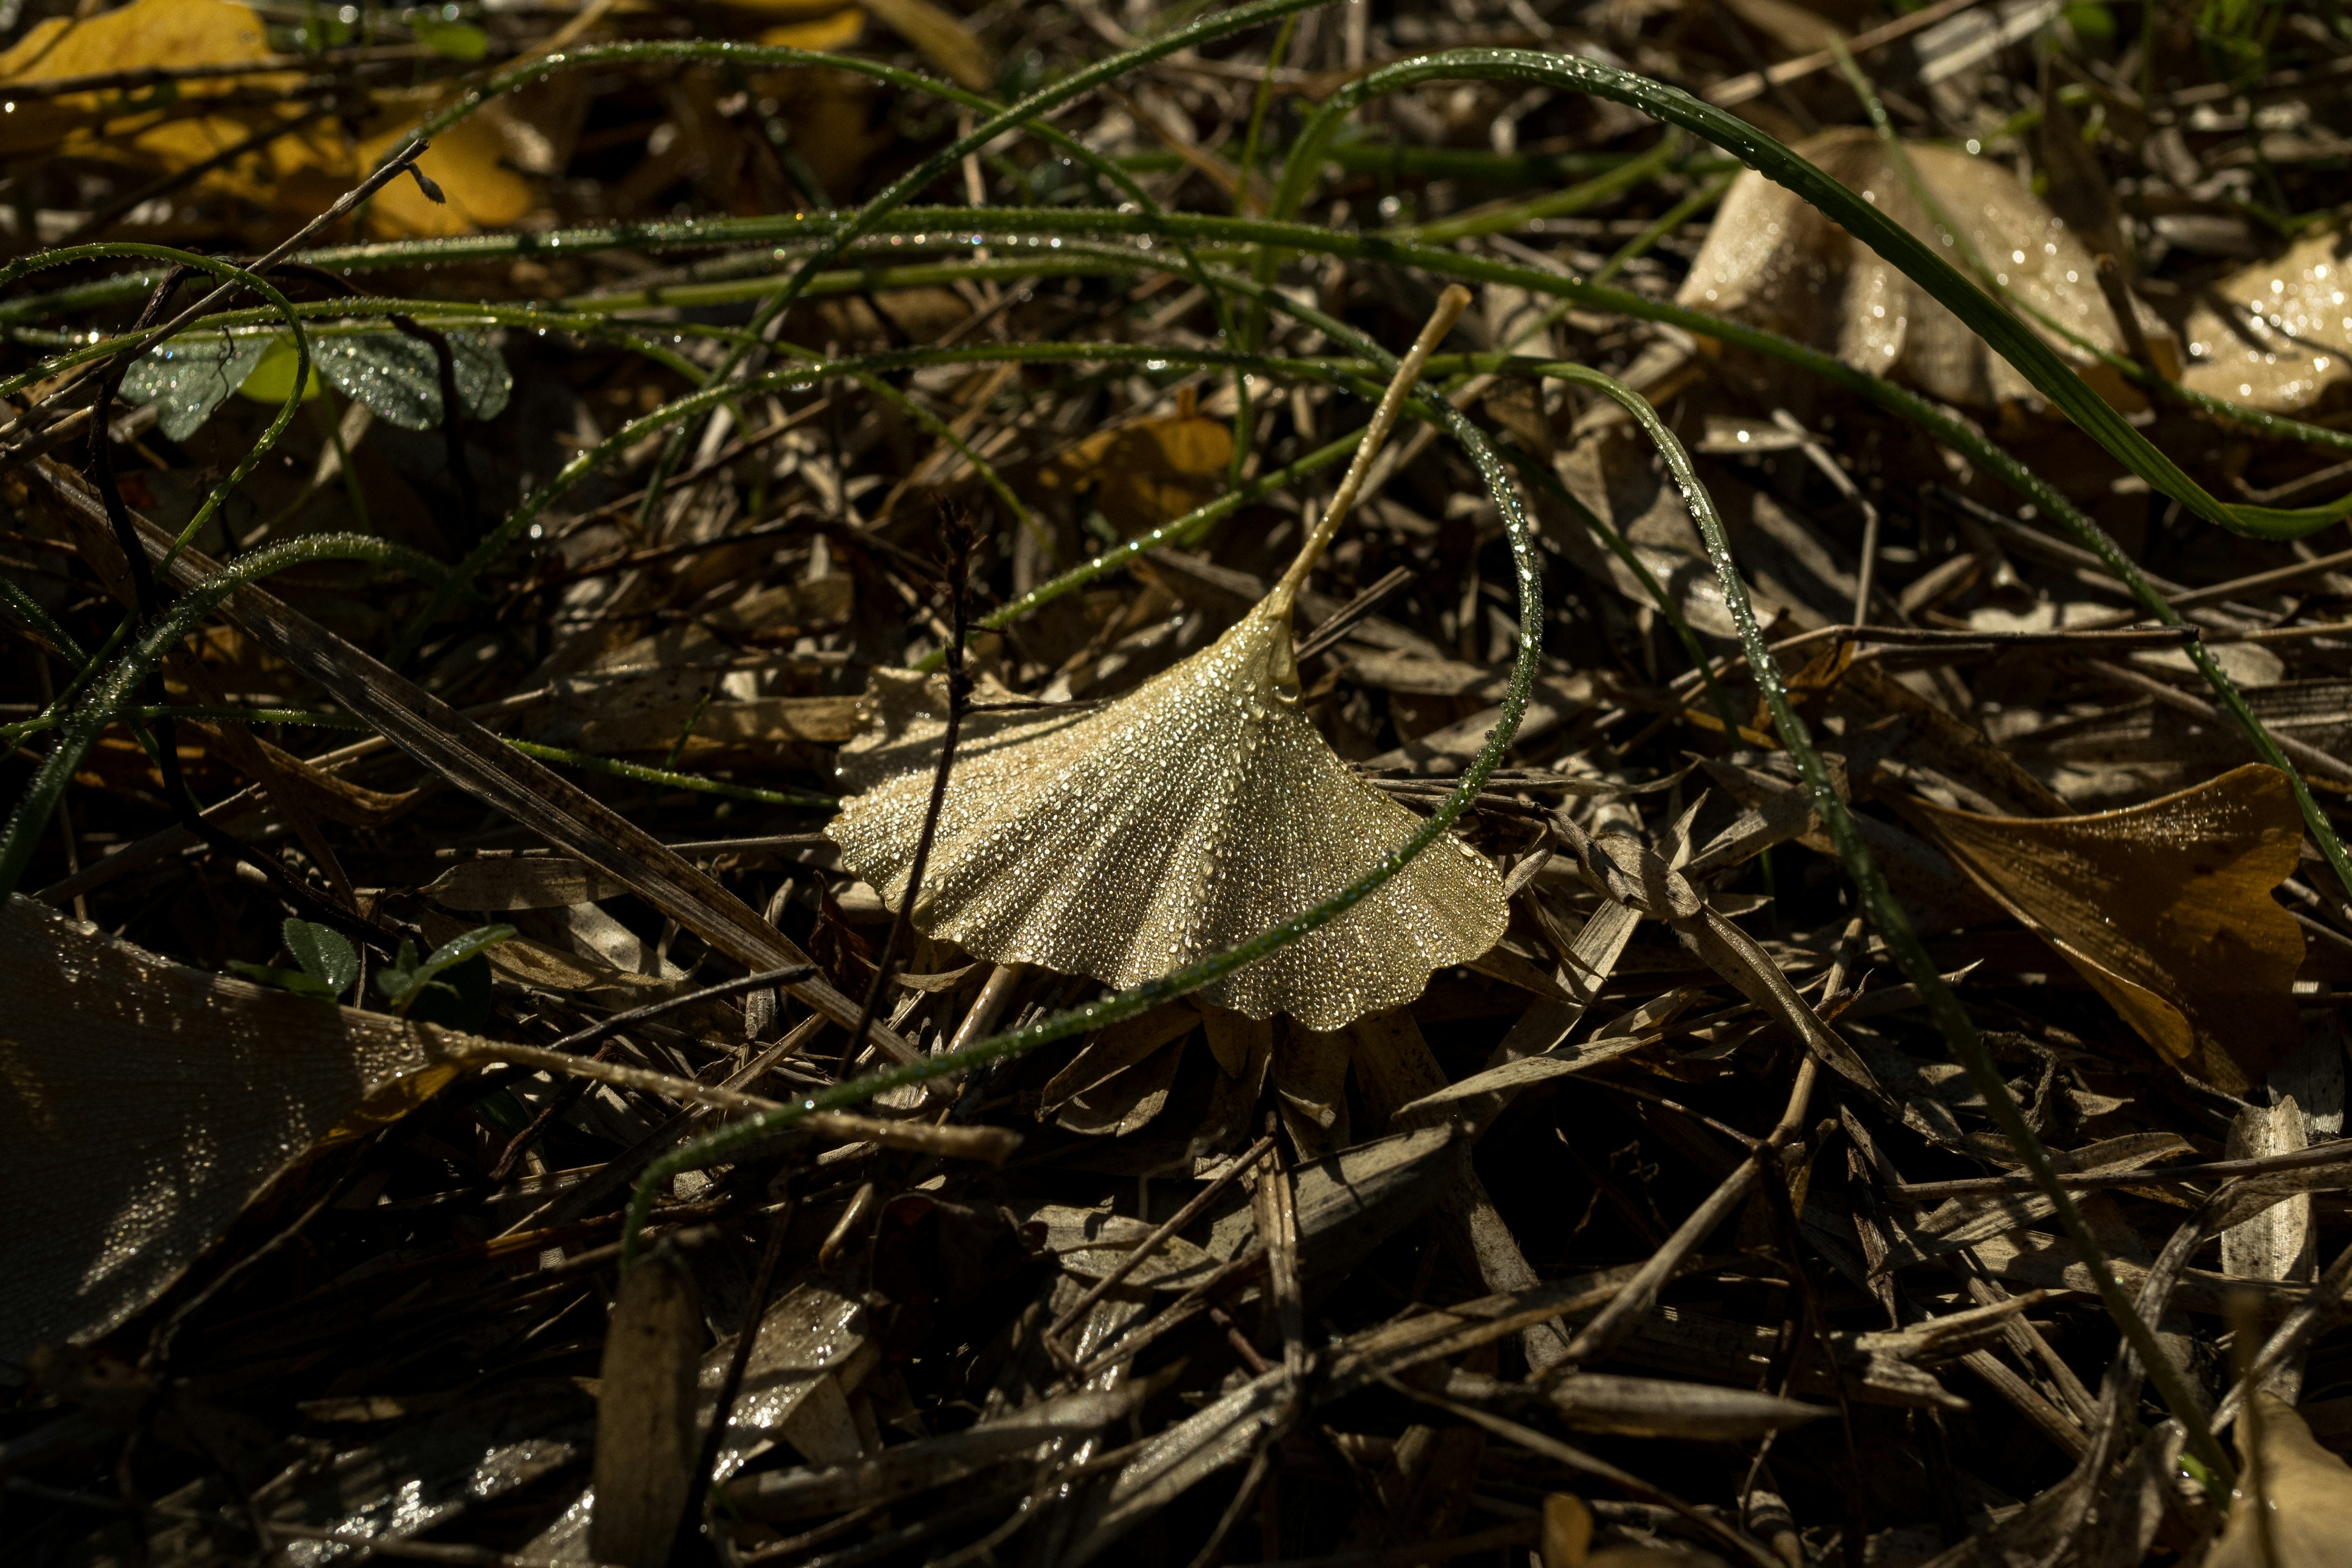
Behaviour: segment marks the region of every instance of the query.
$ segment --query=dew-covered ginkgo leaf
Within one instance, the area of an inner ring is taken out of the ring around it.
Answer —
[[[1353,491],[1344,480],[1339,500],[1276,589],[1213,644],[1100,710],[980,714],[959,744],[913,921],[997,963],[1027,963],[1131,987],[1241,942],[1338,894],[1413,834],[1420,819],[1349,772],[1300,706],[1291,622],[1293,599]],[[1318,1031],[1412,1001],[1435,969],[1476,958],[1502,937],[1507,911],[1498,874],[1484,858],[1449,836],[1432,845],[1359,904],[1295,942],[1204,988],[1206,1000],[1260,1019],[1282,1011]],[[946,703],[943,683],[895,674],[876,679],[867,731],[843,750],[844,782],[870,784],[828,826],[847,868],[877,887],[893,909],[903,898],[929,801]],[[1358,452],[1360,468],[1377,445],[1377,426]]]
[[[224,1232],[244,1205],[320,1141],[388,1119],[457,1070],[433,1059],[437,1046],[457,1037],[382,1013],[367,1013],[169,963],[17,895],[0,909],[0,1184],[31,1217],[0,1249],[0,1361],[21,1363],[36,1345],[106,1333],[153,1299]]]
[[[1902,382],[1939,399],[1974,408],[2039,400],[2023,376],[1916,282],[1787,188],[1751,171],[1741,174],[1727,195],[1676,302],[1798,339],[1864,371]],[[1920,142],[1906,148],[1920,184],[2003,289],[2030,310],[2020,313],[2110,402],[2132,409],[2143,401],[2115,372],[2052,331],[2032,311],[2111,353],[2124,346],[2088,248],[2006,167],[1952,149]],[[1963,268],[1969,261],[1945,235],[1885,144],[1871,130],[1848,128],[1822,133],[1795,149]]]
[[[2293,413],[2344,402],[2352,374],[2352,237],[2332,230],[2302,239],[2279,258],[2252,266],[2212,287],[2184,325],[2190,362],[2180,380],[2189,389],[2272,412]]]
[[[2068,817],[1991,817],[1912,800],[1906,805],[1913,821],[1979,887],[2053,946],[2168,1062],[2230,1094],[2260,1083],[2298,1030],[2292,984],[2305,954],[2302,931],[2272,892],[2296,867],[2304,830],[2286,774],[2264,764],[2247,764],[2206,784],[2128,808]]]

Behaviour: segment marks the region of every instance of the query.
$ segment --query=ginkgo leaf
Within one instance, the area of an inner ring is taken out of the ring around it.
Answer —
[[[373,1096],[433,1076],[435,1031],[389,1016],[357,1011],[170,963],[17,895],[0,907],[0,1183],[41,1225],[16,1231],[0,1270],[0,1360],[20,1363],[36,1344],[108,1331],[163,1290],[264,1186],[336,1128],[362,1123]]]
[[[1920,286],[1790,190],[1751,171],[1741,174],[1727,195],[1676,302],[1795,337],[1871,374],[1885,375],[1948,402],[1981,408],[2037,399],[2025,378]],[[1906,147],[1920,183],[2001,286],[2024,305],[2103,349],[2119,353],[2123,342],[2088,249],[2051,210],[2005,167],[1948,148],[1920,142]],[[1876,133],[1866,128],[1829,132],[1799,144],[1797,151],[1958,264],[1966,265]],[[2121,377],[2026,314],[2024,319],[2076,364],[2102,396],[2129,410],[2144,403]]]
[[[2296,867],[2303,824],[2284,773],[2252,763],[2204,784],[2132,807],[2086,816],[2044,818],[1990,817],[1909,801],[1912,818],[1981,888],[2057,950],[2170,1063],[2229,1093],[2241,1093],[2264,1077],[2276,1056],[2301,1035],[2291,987],[2305,952],[2301,930],[2271,893]]]
[[[1102,710],[986,715],[957,749],[914,923],[996,963],[1028,963],[1130,987],[1243,942],[1331,898],[1405,842],[1420,820],[1347,770],[1300,705],[1291,622],[1293,598],[1342,515],[1381,429],[1377,419],[1328,513],[1276,587],[1217,641]],[[1206,1001],[1262,1019],[1282,1011],[1319,1031],[1412,1001],[1435,969],[1477,958],[1502,937],[1507,904],[1495,868],[1455,838],[1444,837],[1347,912],[1202,991]],[[929,796],[946,695],[940,683],[903,676],[877,679],[870,732],[844,749],[845,780],[878,779],[828,825],[847,868],[877,887],[894,909],[903,899]],[[1400,374],[1404,385],[1444,329],[1434,318]],[[1453,289],[1440,315],[1449,324],[1468,295]]]
[[[2274,412],[2290,413],[2340,400],[2342,387],[2352,379],[2352,293],[2347,293],[2347,278],[2352,278],[2352,238],[2340,231],[2317,233],[2300,241],[2278,259],[2250,267],[2212,287],[2184,325],[2191,362],[2180,380],[2190,390]]]
[[[158,426],[164,436],[174,441],[185,440],[208,419],[218,405],[247,381],[277,340],[267,334],[231,335],[226,332],[189,332],[159,345],[132,364],[121,382],[121,395],[133,403],[160,405]]]

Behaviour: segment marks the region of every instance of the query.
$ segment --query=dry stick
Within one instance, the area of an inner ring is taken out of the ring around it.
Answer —
[[[1542,1376],[1547,1384],[1574,1371],[1579,1363],[1596,1359],[1635,1329],[1682,1261],[1744,1198],[1760,1173],[1764,1159],[1779,1159],[1780,1152],[1802,1124],[1819,1068],[1819,1059],[1809,1052],[1801,1061],[1784,1114],[1764,1141],[1667,1239],[1621,1292],[1579,1331],[1558,1363]]]
[[[857,1022],[844,1047],[835,1071],[845,1076],[865,1043],[911,920],[936,836],[971,684],[964,668],[964,644],[967,633],[967,580],[973,539],[967,521],[959,515],[948,518],[944,531],[949,558],[948,582],[951,626],[946,647],[948,711],[926,812],[905,885]]]
[[[814,965],[792,965],[724,982],[614,1016],[599,1023],[557,1040],[550,1048],[575,1054],[612,1035],[695,1003],[713,1000],[801,980],[814,973]],[[557,1094],[523,1131],[514,1135],[485,1177],[493,1186],[506,1181],[520,1160],[555,1118],[566,1111],[579,1096]],[[602,1059],[609,1047],[600,1046],[596,1059]]]
[[[1772,65],[1763,71],[1748,73],[1720,82],[1701,95],[1709,102],[1725,109],[1754,99],[1771,88],[1780,88],[1827,68],[1836,62],[1835,53],[1825,49]],[[1980,0],[1938,0],[1936,4],[1856,36],[1845,47],[1848,53],[1857,56],[1897,41],[1979,4]]]
[[[1267,1256],[1265,1245],[1260,1240],[1188,1290],[1179,1300],[1146,1323],[1126,1332],[1081,1367],[1077,1374],[1082,1380],[1119,1361],[1130,1359],[1141,1350],[1204,1310],[1213,1293],[1230,1283],[1235,1283],[1265,1264]]]
[[[653,1093],[709,1109],[761,1113],[784,1109],[779,1101],[663,1073],[541,1048],[460,1037],[436,1040],[431,1053],[439,1059],[462,1065],[505,1060]],[[793,1128],[844,1141],[862,1141],[910,1151],[997,1163],[1010,1154],[1020,1140],[1017,1134],[995,1127],[940,1127],[923,1122],[893,1122],[834,1111],[814,1111],[803,1116]]]
[[[1314,628],[1311,635],[1299,645],[1295,657],[1302,662],[1323,652],[1341,640],[1360,621],[1370,615],[1388,596],[1416,581],[1425,574],[1425,569],[1400,566],[1391,570]]]
[[[2057,1181],[2068,1188],[2095,1189],[2229,1178],[2352,1163],[2352,1140],[2338,1140],[2287,1153],[2189,1165],[2126,1172],[2058,1173]],[[1883,1189],[1891,1199],[1908,1203],[1937,1202],[1949,1197],[2035,1193],[2042,1190],[2032,1176],[2015,1175],[1913,1184],[1891,1183]]]
[[[1203,1190],[1138,1245],[1116,1268],[1087,1291],[1081,1299],[1055,1321],[1043,1336],[1047,1348],[1059,1363],[1075,1370],[1076,1362],[1060,1342],[1063,1334],[1171,1237],[1190,1224],[1235,1182],[1275,1147],[1270,1136],[1255,1143]]]

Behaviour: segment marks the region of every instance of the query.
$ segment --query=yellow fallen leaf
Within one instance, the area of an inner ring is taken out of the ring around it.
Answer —
[[[2210,289],[2184,325],[2191,363],[2180,379],[2184,387],[2273,412],[2292,413],[2343,403],[2352,377],[2352,295],[2347,295],[2347,278],[2352,276],[2352,237],[2339,231],[2317,233],[2298,242],[2279,258],[2245,268]]]
[[[2221,1533],[2204,1558],[2204,1568],[2344,1568],[2352,1563],[2352,1534],[2347,1534],[2347,1517],[2352,1517],[2352,1466],[2317,1443],[2305,1419],[2284,1402],[2268,1394],[2257,1394],[2258,1443],[2250,1443],[2248,1423],[2242,1419],[2235,1430],[2242,1460],[2240,1489]],[[2261,1529],[2266,1512],[2269,1530]]]
[[[134,4],[79,21],[54,16],[39,23],[0,58],[0,84],[31,83],[143,68],[239,65],[273,59],[263,25],[252,9],[227,0],[134,0]],[[165,105],[147,95],[90,92],[13,103],[0,118],[0,153],[62,152],[96,157],[143,156],[177,168],[243,141],[253,130],[299,112],[292,104],[219,115],[164,117]],[[291,72],[191,80],[175,85],[173,110],[190,100],[290,88],[299,79]]]
[[[1981,888],[2058,951],[2170,1063],[2229,1093],[2261,1081],[2287,1042],[2300,1038],[2291,984],[2305,953],[2304,938],[2293,917],[2270,896],[2297,865],[2303,824],[2284,774],[2265,765],[2249,764],[2195,788],[2123,810],[2053,818],[1989,817],[1909,801],[1912,819]]]
[[[1979,408],[2039,400],[2029,383],[1922,288],[1790,190],[1749,171],[1734,182],[1676,302],[1795,337],[1862,370],[1904,382],[1945,401]],[[2004,288],[2057,324],[2112,353],[2125,346],[2087,248],[2034,194],[2000,164],[1949,148],[1921,142],[1906,148],[1920,182]],[[1830,131],[1799,144],[1798,151],[1906,227],[1958,262],[1888,150],[1867,128]],[[2145,406],[2145,398],[2116,372],[2023,314],[2108,402],[2129,412]]]
[[[47,19],[0,58],[0,86],[156,66],[229,65],[274,60],[262,23],[250,8],[229,0],[136,0],[130,5],[80,22]],[[52,152],[67,155],[136,160],[173,170],[205,162],[302,112],[296,101],[167,118],[119,94],[84,93],[22,104],[0,118],[0,152]],[[355,139],[334,121],[303,125],[204,175],[197,187],[307,216],[331,203],[376,165],[424,117],[447,101],[445,89],[378,94],[373,119]],[[508,140],[501,119],[512,110],[495,103],[438,135],[418,165],[449,197],[446,205],[431,203],[412,180],[395,181],[368,204],[368,227],[384,237],[444,236],[512,224],[529,212],[536,193],[529,182],[502,165]],[[291,89],[299,74],[268,72],[184,83],[176,89],[180,100]]]
[[[984,90],[993,84],[994,69],[989,54],[961,17],[933,0],[865,0],[844,10],[837,0],[727,0],[735,8],[779,19],[760,36],[761,43],[823,50],[845,47],[857,40],[866,16],[870,15],[906,40],[934,69],[971,91]]]
[[[262,21],[252,9],[227,0],[134,0],[134,4],[77,22],[58,16],[40,21],[0,58],[0,83],[44,81],[161,65],[185,67],[247,63],[272,58]],[[224,90],[211,84],[192,84],[186,90]]]
[[[762,46],[800,48],[818,52],[844,49],[856,43],[864,32],[865,11],[855,5],[807,19],[769,26],[759,35],[758,40]]]
[[[1097,507],[1123,536],[1130,536],[1171,521],[1213,499],[1220,489],[1233,453],[1231,425],[1180,408],[1177,413],[1141,420],[1092,435],[1063,451],[1038,469],[1039,483],[1047,489],[1073,492],[1093,487]]]
[[[367,225],[371,231],[388,237],[432,237],[509,226],[527,215],[536,196],[531,182],[502,165],[507,142],[490,110],[485,109],[436,135],[416,165],[442,189],[446,204],[430,202],[415,181],[404,176],[387,184],[367,205]],[[436,100],[424,109],[405,107],[395,114],[398,122],[363,136],[346,172],[352,183],[362,176],[404,140],[420,119],[440,106]]]

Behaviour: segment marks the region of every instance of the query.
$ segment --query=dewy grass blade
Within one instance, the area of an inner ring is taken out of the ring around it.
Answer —
[[[1720,519],[1683,445],[1646,400],[1603,374],[1580,366],[1552,367],[1563,378],[1600,392],[1635,416],[1656,447],[1705,542],[1748,664],[1783,744],[1796,759],[1819,814],[1872,917],[1908,979],[1927,1000],[1931,1016],[2015,1152],[2049,1201],[2095,1282],[2102,1301],[2183,1427],[2197,1457],[2222,1479],[2231,1476],[2231,1467],[2189,1386],[2108,1266],[2104,1247],[2084,1216],[1969,1018],[1879,872],[1803,721],[1790,702],[1779,667],[1762,635]]]
[[[383,565],[413,564],[422,558],[386,541],[345,534],[319,535],[257,551],[226,566],[177,599],[135,638],[131,647],[98,678],[67,720],[58,742],[39,767],[0,837],[0,903],[15,891],[57,805],[82,758],[155,668],[220,602],[238,588],[289,567],[326,560],[361,561]]]

